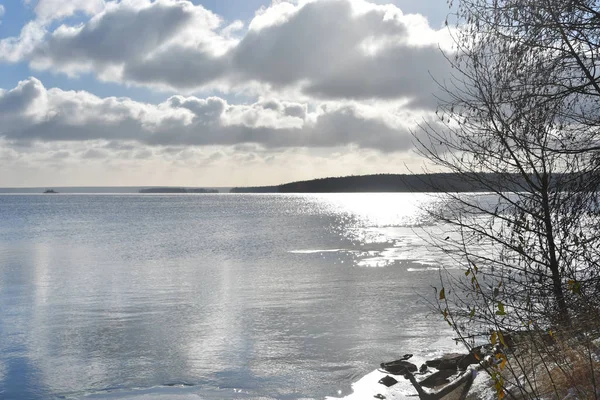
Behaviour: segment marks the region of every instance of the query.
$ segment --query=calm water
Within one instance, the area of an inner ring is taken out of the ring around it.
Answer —
[[[264,398],[291,399],[346,395],[355,381],[379,365],[407,352],[427,352],[450,335],[440,319],[429,315],[420,294],[430,296],[439,274],[432,268],[440,260],[415,232],[432,226],[417,206],[432,200],[423,194],[335,194],[321,195],[0,195],[0,399],[94,398],[111,392],[124,395],[159,387],[207,398]]]

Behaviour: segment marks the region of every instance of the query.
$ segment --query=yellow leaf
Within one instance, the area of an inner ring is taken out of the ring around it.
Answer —
[[[490,339],[491,344],[494,345],[497,343],[497,334],[494,330],[494,332],[492,332]]]
[[[505,342],[503,334],[499,331],[498,332],[498,337],[501,344],[505,347],[507,347]]]
[[[505,357],[504,356],[500,364],[500,369],[502,370],[504,369],[507,362],[507,358]]]

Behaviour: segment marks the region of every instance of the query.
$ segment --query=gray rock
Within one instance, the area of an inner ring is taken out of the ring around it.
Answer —
[[[446,369],[436,372],[419,382],[421,386],[429,388],[434,388],[448,384],[451,380],[447,379],[456,374],[456,370]]]
[[[399,382],[394,378],[388,375],[385,376],[385,377],[379,380],[379,383],[384,385],[387,387],[389,387],[394,385]]]
[[[416,365],[409,362],[404,359],[394,361],[380,364],[381,369],[382,369],[389,373],[396,375],[403,375],[407,372],[416,372],[418,369]]]
[[[472,353],[464,354],[452,353],[446,354],[438,359],[430,360],[426,361],[426,365],[429,367],[435,368],[439,370],[465,370],[469,365],[473,364],[477,364],[479,362],[474,353],[480,355],[480,348],[474,348]]]

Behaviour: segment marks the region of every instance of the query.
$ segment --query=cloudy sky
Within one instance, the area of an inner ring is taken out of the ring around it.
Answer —
[[[440,47],[448,47],[448,33],[443,23],[448,12],[446,0],[288,0],[0,0],[0,187],[155,185],[217,186],[262,185],[320,177],[370,173],[420,171],[423,162],[414,154],[411,131],[419,121],[430,118],[435,107],[433,76],[444,79],[448,72]]]

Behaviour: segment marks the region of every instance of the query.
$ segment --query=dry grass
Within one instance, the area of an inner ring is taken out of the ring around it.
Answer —
[[[578,340],[571,336],[565,335],[554,335],[550,341],[547,334],[530,334],[522,335],[516,342],[515,347],[507,351],[509,361],[502,373],[507,388],[512,396],[516,399],[600,399],[600,355],[598,348],[587,340]]]
[[[561,352],[553,353],[552,358],[553,362],[549,364],[548,370],[541,374],[538,380],[538,386],[540,389],[540,394],[545,398],[552,399],[556,398],[563,399],[569,395],[574,396],[579,399],[595,399],[600,381],[600,363],[594,360],[595,356],[583,345],[564,347]]]

